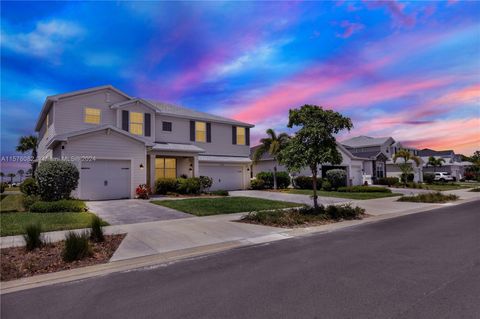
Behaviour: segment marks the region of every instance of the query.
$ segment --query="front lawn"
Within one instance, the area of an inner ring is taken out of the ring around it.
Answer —
[[[458,184],[448,183],[444,183],[446,184],[424,184],[423,189],[425,189],[437,191],[445,191],[462,189],[466,189],[474,186],[466,186]]]
[[[22,202],[23,195],[21,194],[1,194],[0,197],[0,212],[4,213],[7,212],[19,212],[24,210]]]
[[[364,200],[380,198],[388,197],[401,196],[401,194],[393,193],[371,192],[367,193],[357,192],[347,192],[325,191],[317,191],[318,196],[328,197],[343,198],[347,199]],[[280,191],[293,194],[311,195],[309,196],[313,196],[313,190],[303,189],[286,189]]]
[[[177,200],[169,200],[151,201],[155,204],[167,207],[198,216],[204,216],[222,214],[268,210],[302,206],[302,204],[288,202],[268,200],[264,199],[243,197],[226,197],[222,198],[196,198]]]
[[[19,212],[14,212],[10,213],[4,213],[0,214],[0,236],[6,236],[24,234],[24,228],[29,224],[36,223],[40,223],[42,227],[42,231],[68,230],[73,229],[86,228],[90,227],[91,220],[94,215],[93,213],[85,212],[80,213],[78,212],[71,213],[67,212],[59,213],[41,213]],[[103,225],[107,225],[109,224],[103,221]]]

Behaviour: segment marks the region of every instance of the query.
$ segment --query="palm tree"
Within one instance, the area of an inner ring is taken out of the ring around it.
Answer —
[[[260,145],[255,151],[253,155],[253,161],[254,163],[258,162],[263,155],[268,154],[273,157],[274,161],[273,174],[274,189],[277,189],[277,181],[276,177],[277,169],[277,157],[280,151],[284,148],[288,141],[290,137],[286,133],[282,133],[277,136],[277,135],[273,129],[270,128],[265,131],[268,137],[260,139]]]
[[[13,183],[13,178],[17,175],[14,173],[11,173],[7,174],[7,177],[10,177],[10,185],[14,184]]]
[[[400,169],[402,172],[402,178],[406,187],[407,183],[407,178],[409,174],[413,172],[413,165],[408,164],[409,160],[414,161],[417,167],[419,166],[421,161],[419,157],[413,154],[409,151],[405,149],[401,149],[394,154],[393,159],[394,163],[396,163],[397,159],[401,158],[405,162],[398,164],[398,165]]]
[[[434,168],[434,172],[436,171],[436,167],[441,167],[442,165],[445,161],[443,158],[438,158],[438,159],[433,156],[430,156],[427,163],[428,166],[432,166]]]
[[[17,171],[17,173],[20,177],[20,182],[22,182],[23,177],[25,173],[24,170],[21,169]]]
[[[37,151],[38,139],[35,135],[32,135],[28,136],[23,136],[21,137],[17,146],[16,149],[18,152],[25,153],[29,151],[31,151],[32,161],[31,160],[32,170],[32,176],[34,175],[37,163],[36,161],[37,157]]]

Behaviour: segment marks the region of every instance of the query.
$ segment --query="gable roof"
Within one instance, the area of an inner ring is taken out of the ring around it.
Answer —
[[[380,137],[374,138],[376,137],[362,136],[358,136],[343,141],[340,143],[345,146],[353,148],[362,147],[379,146],[384,144],[388,141],[395,142],[393,138],[391,137]]]
[[[152,104],[146,100],[138,98],[134,98],[126,101],[116,103],[110,106],[111,109],[120,109],[133,103],[138,103],[142,104],[146,107],[156,112],[158,111],[156,107]]]
[[[430,149],[426,148],[418,151],[418,155],[423,157],[430,156],[448,156],[455,155],[454,151],[452,150],[445,150],[437,151]]]

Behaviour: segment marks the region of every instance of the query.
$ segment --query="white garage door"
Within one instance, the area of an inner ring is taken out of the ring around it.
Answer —
[[[82,162],[80,177],[80,198],[91,200],[117,199],[130,197],[130,161],[120,160],[97,160],[90,162]]]
[[[200,175],[204,176],[208,176],[212,178],[213,182],[211,190],[237,190],[243,188],[243,166],[231,166],[219,164],[202,164],[200,163],[199,167]]]

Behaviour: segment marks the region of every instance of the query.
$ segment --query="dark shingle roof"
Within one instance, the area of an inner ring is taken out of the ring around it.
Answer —
[[[428,156],[450,156],[455,154],[453,150],[445,150],[437,151],[430,149],[426,148],[418,151],[418,155],[421,156],[425,157]]]

